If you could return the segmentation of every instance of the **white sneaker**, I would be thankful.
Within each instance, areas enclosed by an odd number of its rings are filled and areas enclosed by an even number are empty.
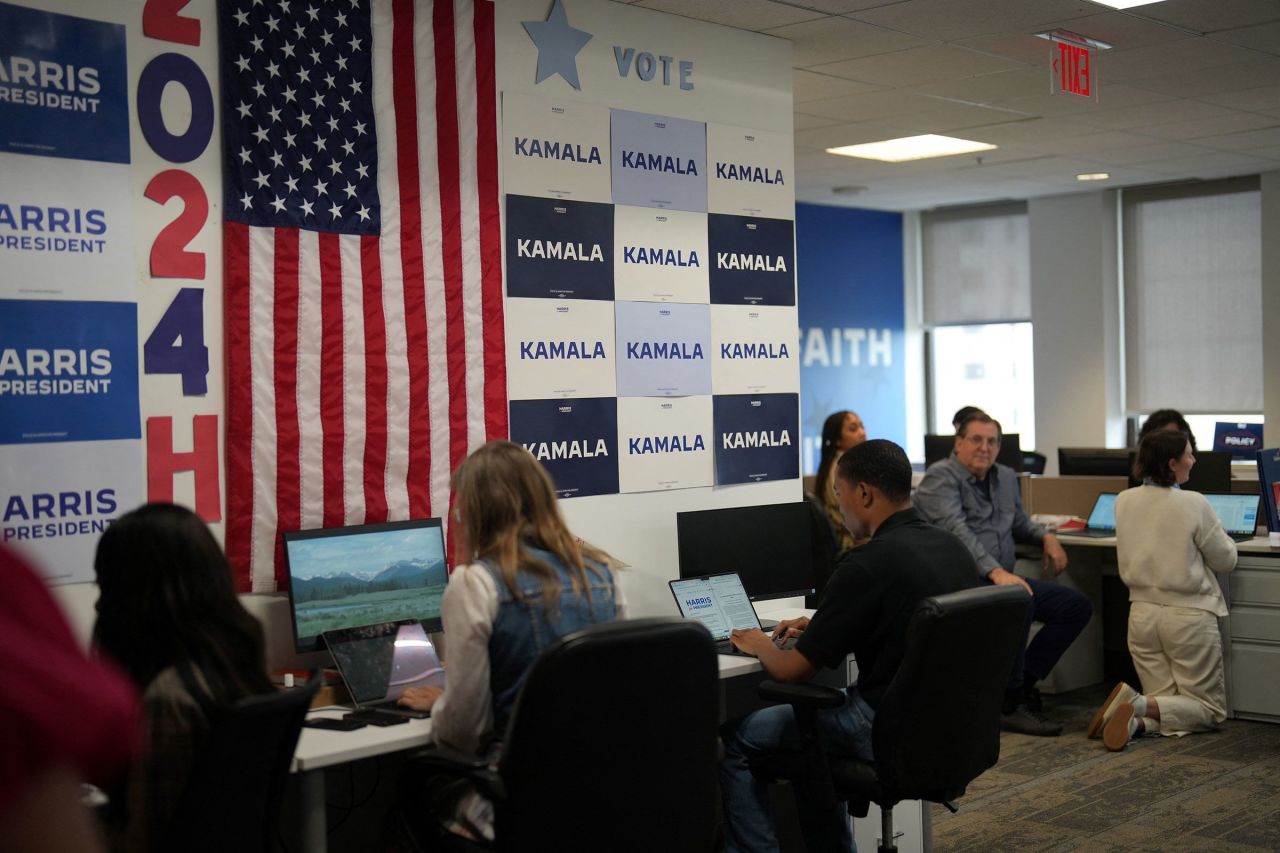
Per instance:
[[[1108,697],[1094,715],[1087,730],[1087,737],[1092,739],[1100,737],[1105,726],[1115,713],[1122,703],[1131,703],[1140,694],[1126,683],[1122,682],[1115,686]]]

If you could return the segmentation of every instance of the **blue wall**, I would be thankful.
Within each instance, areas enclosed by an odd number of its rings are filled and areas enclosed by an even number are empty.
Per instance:
[[[902,214],[804,204],[796,204],[798,318],[800,327],[802,470],[812,474],[817,465],[822,422],[833,410],[855,410],[864,419],[869,438],[887,438],[905,446],[906,428],[904,317],[903,222]]]

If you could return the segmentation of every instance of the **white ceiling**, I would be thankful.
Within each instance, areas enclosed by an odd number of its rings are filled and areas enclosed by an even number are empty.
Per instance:
[[[1170,0],[1118,11],[1084,0],[632,0],[631,4],[780,37],[793,42],[797,201],[902,210],[1192,179],[1206,179],[1280,169],[1280,0]],[[886,164],[829,155],[824,148],[923,133],[955,135],[998,145],[998,150],[911,163]],[[1068,29],[1115,45],[1095,58],[1096,101],[1050,91],[1050,43],[1032,34],[1054,28]],[[1077,173],[1106,171],[1112,175],[1106,183],[1079,184]]]

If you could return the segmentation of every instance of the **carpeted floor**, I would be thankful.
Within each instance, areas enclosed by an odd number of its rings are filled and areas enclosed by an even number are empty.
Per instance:
[[[1109,685],[1046,698],[1046,717],[1065,724],[1063,736],[1046,739],[1007,734],[1002,737],[1000,762],[971,785],[955,816],[941,806],[932,806],[933,848],[938,853],[957,851],[1198,851],[1230,853],[1280,852],[1280,725],[1229,720],[1220,732],[1176,738],[1145,738],[1116,753],[1107,753],[1100,740],[1088,740],[1083,733],[1092,714],[1108,691]]]

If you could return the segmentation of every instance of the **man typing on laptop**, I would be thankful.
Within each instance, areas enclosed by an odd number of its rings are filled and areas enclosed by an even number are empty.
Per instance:
[[[758,657],[771,679],[792,683],[810,681],[820,667],[839,667],[852,652],[858,662],[859,676],[843,708],[819,711],[817,720],[830,747],[863,759],[871,759],[874,710],[902,662],[909,619],[920,599],[977,586],[976,563],[958,537],[924,522],[910,505],[911,468],[903,449],[888,441],[873,439],[849,450],[839,459],[834,487],[844,522],[855,538],[871,537],[868,543],[845,553],[834,572],[814,617],[783,621],[773,637],[797,637],[794,649],[784,650],[759,629],[735,630],[731,636],[735,646]],[[727,825],[726,848],[729,853],[778,849],[765,786],[750,774],[751,759],[775,751],[796,749],[800,740],[792,707],[774,706],[747,715],[725,739],[725,755],[720,767]],[[800,818],[808,850],[853,850],[849,821],[843,802],[822,813],[801,802]]]

